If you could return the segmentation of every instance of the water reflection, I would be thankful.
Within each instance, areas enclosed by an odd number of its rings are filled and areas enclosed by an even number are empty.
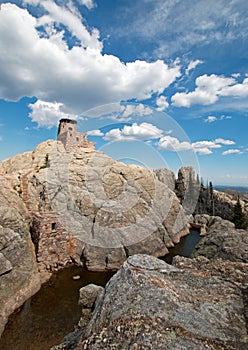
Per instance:
[[[78,304],[79,289],[83,286],[92,283],[104,286],[112,275],[111,273],[100,273],[87,271],[79,267],[73,266],[57,273],[45,284],[42,287],[39,292],[31,298],[11,316],[0,341],[0,350],[43,350],[50,349],[51,346],[59,343],[67,333],[73,331],[74,325],[79,321],[81,309]],[[74,275],[79,275],[80,279],[76,280],[72,279]]]
[[[50,347],[61,342],[64,336],[73,331],[74,325],[79,321],[81,309],[78,305],[78,292],[81,287],[90,283],[93,283],[104,286],[113,274],[105,272],[100,273],[87,271],[79,267],[73,266],[57,273],[52,277],[50,281],[43,285],[40,291],[26,302],[22,307],[11,316],[0,341],[0,350],[43,350],[50,349]],[[172,259],[175,255],[179,255],[189,257],[194,248],[201,238],[198,231],[192,229],[190,234],[182,238],[179,244],[170,249],[170,253],[162,258],[168,263],[172,263]],[[79,275],[81,279],[72,279],[75,275]]]
[[[202,238],[197,230],[190,230],[190,234],[182,238],[181,237],[180,243],[176,244],[174,247],[169,249],[169,254],[168,254],[161,258],[163,260],[170,264],[172,263],[172,260],[174,256],[178,255],[186,257],[190,257],[190,256],[193,251],[195,247],[201,239]]]

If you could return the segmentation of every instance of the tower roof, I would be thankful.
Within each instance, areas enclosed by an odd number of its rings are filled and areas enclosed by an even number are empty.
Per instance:
[[[77,124],[77,121],[75,120],[63,118],[64,119],[60,119],[59,123],[63,123],[62,122],[66,123]]]

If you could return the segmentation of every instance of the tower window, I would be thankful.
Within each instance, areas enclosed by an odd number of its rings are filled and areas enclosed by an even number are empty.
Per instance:
[[[71,131],[73,130],[72,127],[67,128]]]
[[[51,227],[52,230],[56,230],[57,226],[57,224],[56,223],[52,223],[51,226]]]
[[[76,137],[76,140],[79,141],[79,137]]]

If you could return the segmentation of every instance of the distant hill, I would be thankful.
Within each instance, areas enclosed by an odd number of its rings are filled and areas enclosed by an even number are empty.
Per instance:
[[[239,192],[243,194],[248,194],[248,187],[244,186],[232,186],[220,185],[216,185],[214,188],[217,190],[226,192],[230,192],[229,191],[233,193],[234,192]]]

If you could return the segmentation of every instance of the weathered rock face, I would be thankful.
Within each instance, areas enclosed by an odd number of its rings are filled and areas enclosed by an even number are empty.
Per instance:
[[[100,286],[94,284],[90,284],[86,286],[81,288],[79,292],[79,303],[82,307],[82,314],[79,322],[78,325],[79,328],[85,327],[88,323],[89,322],[92,315],[93,310],[95,307],[99,302],[102,297],[104,292],[104,288]]]
[[[195,218],[196,222],[203,223],[203,221],[208,228],[206,236],[199,242],[194,251],[192,255],[194,257],[202,255],[210,259],[219,258],[226,260],[248,263],[248,230],[243,230],[235,229],[234,224],[229,221],[221,219],[220,217],[213,217],[205,215],[197,215]]]
[[[13,311],[21,305],[40,288],[40,281],[34,251],[29,232],[29,223],[31,219],[25,206],[14,190],[10,187],[8,181],[2,175],[0,178],[0,230],[0,336],[8,317]]]
[[[159,181],[160,181],[166,185],[173,191],[175,190],[176,181],[175,176],[173,172],[167,169],[163,168],[162,169],[158,169],[154,170],[154,172],[156,175]]]
[[[199,180],[196,179],[194,170],[192,167],[188,166],[189,167],[181,167],[178,172],[178,178],[176,181],[175,193],[180,200],[185,210],[188,214],[191,214],[195,212],[195,209],[197,205],[199,197],[200,185]]]
[[[56,349],[145,349],[209,349],[246,349],[248,344],[245,304],[241,286],[247,283],[247,264],[239,263],[240,272],[238,276],[232,273],[232,278],[227,281],[223,278],[227,271],[222,274],[218,267],[213,268],[214,263],[205,258],[200,258],[195,260],[179,258],[175,261],[175,267],[155,258],[145,255],[136,255],[129,258],[107,284],[104,295],[97,305],[88,326]],[[232,266],[234,271],[237,267]]]
[[[21,172],[19,155],[17,162],[16,171],[13,159],[5,161],[2,166],[2,170],[9,178],[13,186],[17,188],[28,209],[33,221],[32,234],[36,249],[40,270],[53,270],[62,267],[71,262],[83,263],[90,270],[118,269],[127,256],[137,253],[147,253],[156,256],[164,255],[170,246],[188,232],[187,217],[174,192],[169,189],[167,185],[157,179],[153,172],[135,165],[127,165],[115,161],[104,154],[93,149],[77,148],[73,154],[65,153],[60,142],[47,141],[37,147],[30,157],[25,154],[25,172]]]
[[[213,191],[214,197],[214,208],[215,214],[213,215],[220,216],[225,219],[230,220],[233,215],[233,208],[237,202],[238,194],[239,193],[228,193],[220,191],[215,190]],[[242,207],[245,214],[246,214],[248,220],[248,200],[246,196],[244,195],[240,195],[240,203]]]
[[[209,275],[216,276],[223,279],[233,283],[240,288],[242,292],[247,293],[248,281],[248,264],[246,263],[236,262],[224,260],[219,258],[217,259],[209,259],[203,256],[199,256],[191,259],[179,256],[173,257],[173,265],[181,269],[201,271],[201,272]],[[248,309],[244,310],[248,312]]]
[[[195,180],[195,175],[194,170],[193,168],[189,166],[184,166],[186,167],[181,167],[178,172],[178,178],[176,181],[176,189],[178,197],[184,199],[185,197],[185,195],[190,185],[191,182],[192,184]]]

